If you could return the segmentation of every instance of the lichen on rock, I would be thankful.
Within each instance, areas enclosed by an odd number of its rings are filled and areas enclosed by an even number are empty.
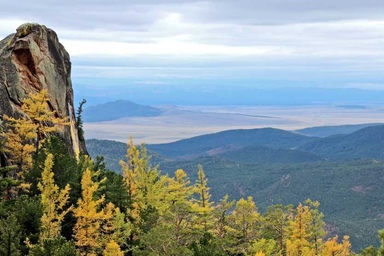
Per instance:
[[[17,28],[17,34],[16,32],[17,37],[21,38],[31,33],[33,29],[34,28],[39,27],[43,27],[36,23],[25,23],[23,24]]]

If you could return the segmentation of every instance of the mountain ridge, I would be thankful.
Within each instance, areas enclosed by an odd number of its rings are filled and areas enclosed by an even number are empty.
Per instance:
[[[323,138],[316,139],[299,147],[299,149],[310,152],[315,153],[333,160],[360,158],[369,158],[384,159],[384,125],[376,125],[367,127],[346,135],[335,135]]]
[[[255,145],[264,146],[275,148],[294,148],[304,144],[314,139],[314,138],[279,129],[271,128],[258,128],[256,129],[240,129],[224,131],[205,135],[198,136],[173,142],[161,144],[151,144],[147,145],[148,149],[155,151],[167,156],[179,158],[181,157],[190,155],[191,157],[194,155],[198,156],[208,154],[207,152],[221,147],[242,147]]]

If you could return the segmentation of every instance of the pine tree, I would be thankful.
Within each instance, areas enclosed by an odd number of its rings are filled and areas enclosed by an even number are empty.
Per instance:
[[[84,98],[79,104],[79,106],[76,113],[76,122],[78,133],[78,135],[79,141],[84,142],[85,140],[84,135],[83,124],[82,115],[83,109],[83,105],[87,102]]]
[[[15,216],[11,215],[4,219],[0,219],[0,255],[9,256],[16,256],[21,254],[20,251],[21,228]]]
[[[72,207],[65,207],[69,200],[69,194],[70,186],[68,185],[62,190],[55,184],[54,179],[54,174],[52,170],[53,162],[53,154],[48,154],[45,162],[45,166],[42,175],[42,182],[38,184],[38,187],[41,192],[41,202],[43,211],[43,215],[41,221],[41,225],[40,240],[42,241],[45,239],[54,239],[59,237],[61,229],[61,224],[66,214],[71,211]]]
[[[308,199],[305,201],[305,205],[309,208],[310,216],[309,220],[310,222],[308,226],[308,231],[309,235],[308,240],[315,253],[315,255],[319,255],[322,250],[323,242],[323,238],[326,234],[325,230],[324,229],[325,223],[323,220],[323,215],[319,210],[320,203],[317,201],[312,201]]]
[[[279,251],[279,247],[276,241],[272,239],[268,239],[262,238],[252,242],[251,248],[250,251],[256,253],[256,254],[262,252],[263,254],[270,255],[280,255]]]
[[[13,198],[17,195],[17,189],[23,182],[17,177],[16,173],[17,167],[15,166],[8,166],[4,167],[0,167],[0,195],[2,199],[2,201],[7,201]]]
[[[380,256],[384,256],[384,229],[380,230],[379,230],[378,234],[381,244],[378,250],[378,255]]]
[[[281,205],[273,205],[268,208],[263,220],[263,226],[264,236],[273,239],[278,242],[280,254],[282,255],[286,255],[285,249],[286,241],[290,234],[289,229],[289,224],[293,216],[293,210],[291,205],[285,206]]]

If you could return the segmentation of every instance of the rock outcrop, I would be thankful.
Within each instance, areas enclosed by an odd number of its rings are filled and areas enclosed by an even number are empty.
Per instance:
[[[73,101],[73,92],[71,80],[71,64],[69,55],[65,49],[59,42],[57,35],[54,31],[42,25],[27,23],[17,28],[17,32],[8,36],[0,42],[0,118],[5,114],[16,117],[23,115],[21,108],[24,99],[30,93],[37,93],[43,89],[47,89],[50,99],[48,106],[56,112],[58,116],[63,117],[68,116],[73,122],[58,135],[63,138],[72,154],[80,152],[86,152],[85,143],[78,140],[78,132],[75,120],[75,115]]]

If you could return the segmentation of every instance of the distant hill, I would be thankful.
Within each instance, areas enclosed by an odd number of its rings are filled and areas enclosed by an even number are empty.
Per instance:
[[[325,158],[320,156],[313,153],[303,151],[295,149],[279,149],[271,148],[263,146],[249,146],[243,148],[219,154],[220,157],[236,162],[248,164],[289,163],[305,163],[314,162],[325,161]]]
[[[325,126],[313,127],[296,130],[295,131],[296,133],[309,136],[320,137],[327,137],[332,135],[345,134],[349,134],[361,129],[372,126],[380,125],[384,125],[381,123],[369,123],[365,124],[353,124],[349,125],[329,126]]]
[[[259,129],[248,129],[232,130],[199,136],[170,143],[148,145],[148,149],[159,153],[168,157],[182,159],[191,159],[205,155],[213,155],[242,148],[248,146],[264,146],[274,148],[293,148],[298,147],[315,139],[315,138],[306,136],[283,130],[271,128],[263,128]]]
[[[104,156],[104,161],[108,164],[105,166],[109,169],[119,173],[121,172],[120,160],[125,160],[127,151],[127,144],[125,143],[115,141],[103,140],[92,139],[86,140],[87,150],[90,155],[94,160],[98,156]],[[151,163],[156,166],[159,162],[164,163],[171,160],[161,155],[156,152],[153,152],[149,150],[147,155],[151,156]]]
[[[96,105],[84,109],[82,116],[84,122],[94,122],[109,121],[118,119],[126,117],[144,117],[157,116],[162,114],[162,110],[149,106],[137,104],[129,101],[123,100],[119,100],[117,101],[110,102],[103,104]]]
[[[332,160],[359,158],[367,158],[384,159],[384,125],[377,125],[364,128],[350,134],[344,135],[336,135],[324,138],[317,139],[299,147],[299,149],[317,154]]]

